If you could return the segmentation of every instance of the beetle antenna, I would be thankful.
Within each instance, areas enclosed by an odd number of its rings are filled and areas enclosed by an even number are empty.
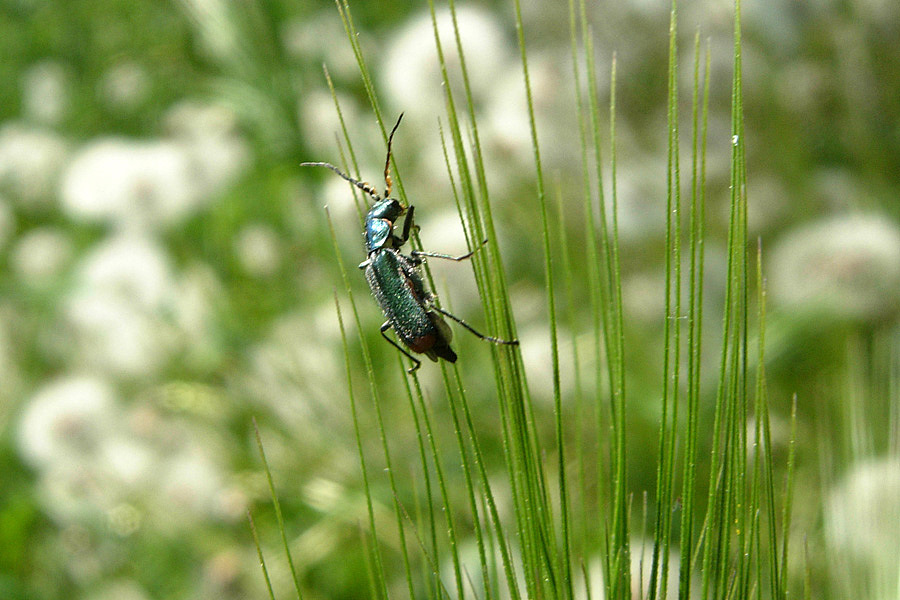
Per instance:
[[[390,133],[387,146],[387,155],[385,165],[384,173],[386,186],[385,195],[386,198],[390,197],[392,185],[392,180],[390,174],[391,145],[393,136],[399,126],[403,116],[403,112],[399,116],[397,121]]]
[[[365,182],[361,182],[347,175],[330,163],[320,162],[304,162],[299,164],[302,166],[319,166],[328,168],[344,179],[357,187],[373,198],[375,202],[381,201],[381,199],[376,190],[371,184]]]

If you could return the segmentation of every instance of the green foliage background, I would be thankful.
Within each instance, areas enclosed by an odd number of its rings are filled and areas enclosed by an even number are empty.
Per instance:
[[[305,597],[354,598],[369,595],[366,494],[361,479],[333,295],[349,315],[335,253],[350,267],[362,259],[359,213],[344,183],[298,167],[303,160],[342,162],[335,136],[341,130],[321,65],[332,77],[362,177],[378,182],[384,148],[337,11],[331,3],[4,0],[0,6],[0,539],[0,598],[246,598],[266,594],[244,511],[253,510],[279,598],[291,587],[250,420],[258,419]],[[769,295],[766,367],[777,481],[783,482],[794,395],[798,418],[791,567],[792,590],[815,597],[896,598],[900,476],[897,411],[900,332],[900,5],[872,0],[798,2],[782,1],[744,4],[744,98],[750,241],[760,238]],[[665,323],[667,2],[591,5],[600,97],[609,96],[608,65],[616,51],[618,174],[628,390],[628,482],[635,539],[651,534],[641,527],[645,492],[653,515]],[[553,448],[553,392],[542,255],[513,10],[505,1],[464,6],[461,28],[472,72],[496,227],[541,441]],[[351,9],[386,117],[407,114],[393,146],[406,197],[416,205],[425,248],[456,253],[466,247],[440,148],[445,108],[438,75],[423,57],[433,45],[426,5],[361,3]],[[567,201],[581,193],[581,164],[566,4],[534,2],[522,7],[550,205],[562,197],[561,225],[573,276],[560,287],[562,404],[568,421],[579,419],[576,398],[594,383],[583,220]],[[716,366],[724,296],[729,183],[732,5],[698,0],[679,6],[682,103],[688,100],[695,27],[711,55],[704,362]],[[410,511],[417,511],[417,433],[402,393],[398,356],[377,334],[381,319],[361,277],[350,276],[382,398],[381,407]],[[490,477],[503,477],[502,443],[487,348],[458,328],[455,344]],[[485,328],[470,267],[434,265],[435,282],[444,305]],[[420,377],[440,447],[452,443],[451,415],[436,366],[424,363]],[[381,444],[370,403],[360,405],[361,454],[378,458]],[[378,523],[392,523],[392,494],[385,478],[373,478],[370,493]],[[362,396],[367,384],[354,326],[347,317],[353,388]],[[387,583],[405,595],[397,542],[389,533],[379,540],[398,579]],[[566,439],[569,455],[605,452],[603,439]],[[462,473],[449,467],[450,492],[464,506]],[[713,411],[715,380],[704,387],[700,413]],[[336,231],[337,250],[329,232],[325,203]]]

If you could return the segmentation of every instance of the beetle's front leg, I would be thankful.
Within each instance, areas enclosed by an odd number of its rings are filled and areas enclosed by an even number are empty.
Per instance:
[[[408,241],[411,232],[414,226],[418,230],[418,226],[414,224],[414,206],[410,205],[407,210],[406,216],[404,222],[402,233],[400,237],[395,239],[395,247],[399,248]]]

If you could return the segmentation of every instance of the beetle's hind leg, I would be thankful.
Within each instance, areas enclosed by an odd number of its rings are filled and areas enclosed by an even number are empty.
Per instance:
[[[484,335],[475,329],[462,319],[443,309],[432,302],[429,302],[430,308],[451,319],[458,323],[480,339],[499,345],[519,345],[519,340],[507,340],[491,336]]]
[[[381,326],[380,331],[381,335],[392,345],[398,350],[412,360],[414,364],[411,368],[407,369],[407,372],[411,374],[417,370],[421,365],[421,361],[413,356],[393,340],[385,334],[392,326],[391,321],[387,321]]]

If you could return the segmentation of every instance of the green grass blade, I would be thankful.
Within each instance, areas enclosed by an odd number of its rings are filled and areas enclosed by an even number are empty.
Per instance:
[[[677,32],[677,7],[674,1],[670,15],[667,118],[668,126],[667,182],[666,273],[666,296],[664,318],[662,408],[658,454],[659,458],[657,474],[657,508],[649,591],[649,598],[665,598],[667,593],[669,548],[671,536],[671,521],[673,498],[673,481],[675,470],[675,445],[677,436],[681,351],[680,337],[681,325],[681,212],[679,154]]]
[[[787,471],[785,479],[785,487],[782,504],[782,545],[780,557],[780,567],[782,575],[779,598],[786,598],[788,594],[788,580],[787,576],[788,570],[789,542],[790,537],[795,475],[797,428],[797,399],[795,394],[792,399],[790,425],[789,450],[787,462]]]
[[[552,516],[543,482],[539,476],[535,478],[532,501],[539,530],[535,532],[539,535],[537,542],[541,551],[534,569],[549,578],[549,584],[556,597],[571,597],[573,593],[571,578],[571,559],[569,555],[568,520],[568,498],[562,434],[561,401],[559,387],[559,358],[553,271],[549,231],[549,222],[540,151],[534,114],[534,104],[529,73],[524,30],[519,0],[515,0],[516,27],[525,89],[536,178],[536,192],[540,209],[545,262],[545,273],[553,366],[554,399],[557,423],[557,440],[560,459],[559,473],[561,526],[563,531],[561,545],[555,538]]]
[[[429,591],[434,599],[439,597],[442,584],[439,569],[440,552],[437,537],[437,527],[431,477],[425,445],[425,438],[432,440],[431,455],[439,480],[447,523],[447,528],[451,546],[455,572],[459,573],[459,566],[455,528],[440,461],[440,456],[434,443],[431,424],[417,379],[414,380],[418,402],[418,410],[408,379],[404,378],[408,401],[416,432],[416,438],[422,470],[426,506],[423,518],[427,518],[430,547],[429,550],[416,532],[416,537],[426,559],[423,563],[423,569],[430,569],[426,578],[430,582]],[[402,359],[398,354],[398,359],[402,365]],[[426,428],[423,432],[423,421]],[[417,501],[420,495],[415,495]],[[420,420],[419,409],[422,413]]]
[[[587,103],[583,103],[580,89],[576,94],[581,129],[584,199],[586,227],[589,289],[592,307],[595,354],[598,362],[603,361],[606,368],[596,370],[596,391],[599,397],[603,392],[605,374],[609,392],[608,414],[600,409],[597,414],[597,432],[611,431],[611,442],[607,442],[609,461],[605,472],[601,463],[598,472],[601,481],[609,482],[598,499],[601,506],[609,506],[611,511],[604,541],[605,584],[608,598],[631,597],[631,563],[629,545],[626,447],[624,338],[621,279],[618,250],[618,232],[616,182],[616,136],[615,131],[616,109],[616,62],[614,56],[611,72],[609,115],[610,121],[612,224],[608,221],[603,182],[599,117],[600,113],[592,33],[587,19],[585,1],[579,0],[579,21],[586,62],[588,89]],[[600,203],[595,215],[591,200],[591,180],[587,167],[588,145],[592,145],[597,197]],[[576,80],[579,81],[577,59],[575,59]],[[573,16],[570,10],[570,26],[574,31]]]
[[[262,551],[256,527],[250,510],[248,508],[247,515],[248,521],[254,542],[267,591],[270,599],[274,600],[274,594],[264,557]]]
[[[369,566],[371,572],[372,586],[381,598],[387,598],[387,589],[384,568],[380,550],[377,543],[377,532],[373,501],[373,496],[369,480],[369,472],[367,466],[359,421],[358,408],[352,384],[352,367],[350,361],[349,347],[339,302],[335,293],[335,304],[344,352],[348,390],[357,448],[367,506],[367,514],[371,538],[374,542],[371,555],[373,564]],[[341,273],[346,276],[345,271],[341,262]],[[356,314],[355,304],[352,304],[354,312]],[[371,370],[368,377],[372,380]],[[345,282],[349,287],[349,283],[345,277]],[[328,223],[332,224],[329,216]],[[332,227],[332,236],[334,232]]]
[[[283,516],[271,473],[266,457],[259,430],[255,417],[252,420],[258,450],[262,461],[270,494],[272,499],[276,517],[287,561],[298,598],[302,599],[302,595],[300,585],[287,539]],[[254,537],[256,537],[255,527],[254,529]]]
[[[499,516],[486,472],[481,452],[458,367],[453,368],[453,386],[444,367],[444,381],[448,399],[452,398],[455,390],[466,421],[466,433],[472,448],[474,463],[478,468],[483,498],[490,510],[489,515],[496,534],[509,593],[512,598],[519,598],[518,586],[502,523]],[[473,224],[473,218],[465,218],[477,213],[471,202],[466,202],[468,208],[464,212],[458,189],[464,190],[465,197],[471,200],[473,193],[467,160],[460,146],[460,130],[446,67],[433,4],[431,4],[431,14],[436,46],[447,92],[448,121],[452,132],[459,174],[463,182],[457,187],[451,166],[445,139],[441,128],[441,141],[448,175],[457,208],[463,222],[467,240],[471,248],[477,247],[479,237],[477,224]],[[456,403],[451,400],[450,405],[458,447],[465,474],[471,512],[474,516],[478,515],[474,499],[474,493],[465,444]],[[485,593],[489,595],[487,557],[479,522],[476,517],[476,539],[483,576],[485,580]],[[476,280],[484,298],[485,272],[475,267]],[[505,376],[501,375],[498,381],[498,394],[503,394]],[[476,148],[475,155],[480,157],[480,150]],[[508,430],[504,416],[504,432]],[[457,51],[461,54],[462,48],[457,45]],[[464,80],[467,85],[467,77],[464,71]],[[486,314],[494,312],[486,309]],[[426,275],[431,280],[430,272]]]
[[[612,227],[608,223],[606,203],[603,187],[599,117],[600,112],[596,76],[593,60],[593,42],[589,29],[584,37],[589,87],[589,108],[594,150],[597,186],[599,231],[590,226],[591,243],[598,243],[600,262],[599,277],[600,305],[610,400],[610,412],[613,437],[610,479],[612,486],[611,552],[613,557],[613,569],[609,576],[609,593],[612,598],[630,597],[631,562],[629,550],[626,443],[627,432],[625,412],[626,402],[623,322],[620,267],[618,253],[617,196],[615,179],[617,159],[615,130],[616,110],[616,60],[614,56],[611,67],[610,96],[609,110],[610,120]],[[580,7],[583,31],[587,29],[587,19],[584,1],[581,0]]]
[[[703,252],[706,130],[701,131],[701,110],[704,121],[708,110],[709,68],[709,50],[706,54],[706,64],[703,74],[703,97],[700,96],[700,32],[695,35],[692,107],[692,156],[689,248],[690,256],[689,304],[688,313],[688,395],[683,474],[682,509],[680,528],[681,563],[679,569],[679,600],[687,600],[691,593],[691,575],[693,550],[696,473],[697,450],[699,434],[700,370],[702,351],[703,287]]]

